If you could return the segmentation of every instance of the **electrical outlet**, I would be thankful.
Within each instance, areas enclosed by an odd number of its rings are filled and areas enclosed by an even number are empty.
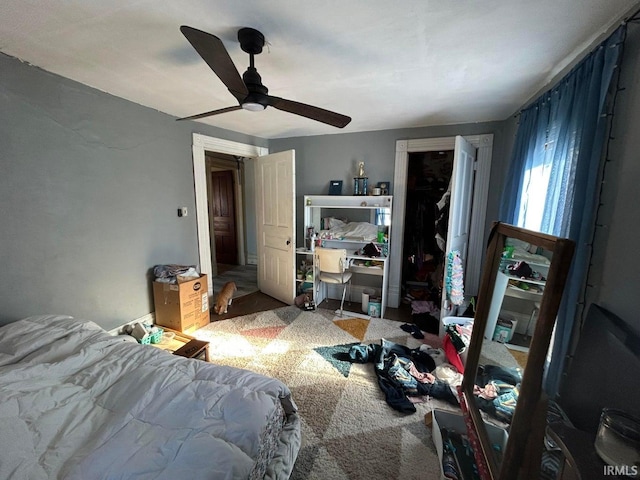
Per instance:
[[[187,207],[181,207],[179,208],[178,209],[178,217],[185,217],[189,214],[188,213]]]

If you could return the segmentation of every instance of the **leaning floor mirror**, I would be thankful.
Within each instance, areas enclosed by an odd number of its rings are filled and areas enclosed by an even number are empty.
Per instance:
[[[518,478],[538,478],[546,419],[547,401],[541,385],[548,351],[574,250],[573,241],[523,229],[502,223],[495,223],[491,229],[476,307],[472,337],[469,344],[462,387],[461,404],[465,413],[469,436],[474,446],[476,461],[481,478],[510,480]],[[504,324],[501,317],[506,302],[522,302],[526,308],[519,320]],[[514,357],[496,355],[508,342],[519,343],[523,354],[517,364],[508,364]],[[496,424],[508,432],[506,444],[497,446],[489,432]],[[504,391],[505,385],[513,388]]]

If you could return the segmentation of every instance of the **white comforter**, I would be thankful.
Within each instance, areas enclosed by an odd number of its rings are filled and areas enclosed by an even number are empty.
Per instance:
[[[282,404],[288,422],[281,436],[280,452],[292,463],[299,444],[299,423],[288,388],[280,381],[246,371],[178,357],[154,347],[138,345],[110,335],[94,323],[75,321],[69,317],[41,316],[22,320],[0,328],[0,479],[7,479],[161,479],[246,479],[255,474],[265,423]],[[276,469],[290,471],[291,465],[277,465]],[[266,477],[274,475],[273,464]]]
[[[349,222],[347,223],[335,218],[330,217],[324,220],[329,228],[320,232],[321,238],[331,238],[344,239],[348,238],[359,239],[365,241],[376,241],[378,230],[378,226],[367,222]]]

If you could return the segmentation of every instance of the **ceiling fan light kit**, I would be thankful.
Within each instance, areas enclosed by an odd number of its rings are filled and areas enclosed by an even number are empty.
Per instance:
[[[188,26],[181,26],[180,30],[198,53],[219,78],[238,102],[238,106],[228,107],[182,118],[176,120],[196,119],[242,109],[250,111],[262,111],[268,106],[340,128],[344,127],[351,121],[350,117],[317,107],[269,95],[267,87],[262,84],[262,80],[254,64],[254,55],[260,54],[265,44],[265,39],[262,33],[252,28],[241,28],[238,32],[238,38],[242,50],[249,54],[250,60],[249,66],[241,77],[231,58],[220,39],[213,35]]]
[[[266,107],[266,105],[262,105],[261,103],[248,101],[245,100],[242,104],[242,108],[246,110],[255,112],[259,111],[263,111]]]

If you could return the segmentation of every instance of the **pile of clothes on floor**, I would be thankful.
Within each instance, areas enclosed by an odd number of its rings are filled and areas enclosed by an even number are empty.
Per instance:
[[[439,334],[440,310],[434,301],[428,300],[422,300],[416,299],[411,301],[411,315],[412,323],[416,325],[419,329],[428,333]]]
[[[373,363],[379,386],[384,393],[387,404],[394,409],[403,413],[416,413],[415,403],[425,401],[429,397],[444,400],[456,405],[458,404],[457,387],[462,381],[462,375],[446,362],[444,351],[425,344],[413,349],[406,346],[382,339],[380,344],[356,345],[351,347],[348,354],[351,363]]]

